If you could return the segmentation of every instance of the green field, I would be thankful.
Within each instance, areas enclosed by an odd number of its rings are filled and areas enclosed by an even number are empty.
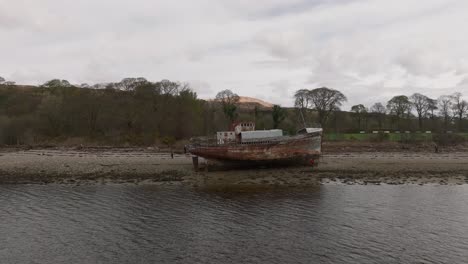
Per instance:
[[[432,141],[439,135],[435,133],[381,133],[376,134],[370,133],[327,133],[323,136],[325,141],[391,141],[395,142],[408,141]],[[452,134],[440,134],[455,137],[463,138],[468,141],[468,133],[454,133]]]

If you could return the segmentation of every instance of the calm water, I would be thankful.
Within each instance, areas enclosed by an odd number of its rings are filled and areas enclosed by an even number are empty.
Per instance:
[[[299,190],[252,191],[247,192],[197,191],[191,189],[150,186],[64,186],[10,185],[0,187],[0,263],[7,263],[468,263],[468,186],[322,186],[315,189]]]

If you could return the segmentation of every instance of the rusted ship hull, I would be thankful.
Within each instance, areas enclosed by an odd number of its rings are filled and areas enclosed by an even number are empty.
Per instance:
[[[217,145],[194,145],[190,146],[189,151],[193,155],[205,158],[205,159],[216,163],[233,164],[231,165],[240,164],[305,164],[314,165],[321,154],[321,133],[313,133],[294,136],[254,142]]]

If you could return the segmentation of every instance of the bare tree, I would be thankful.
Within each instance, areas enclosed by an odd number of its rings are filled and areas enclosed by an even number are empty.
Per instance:
[[[235,121],[236,115],[237,106],[236,105],[239,101],[239,96],[231,91],[232,90],[223,90],[216,95],[216,101],[220,102],[222,105],[223,111],[224,113],[231,123]]]
[[[300,107],[309,107],[314,109],[318,114],[319,123],[324,127],[330,117],[331,113],[339,109],[343,102],[347,101],[346,95],[345,97],[340,91],[324,87],[321,88],[317,88],[306,92],[306,90],[299,90],[295,93],[296,105]]]
[[[108,91],[112,91],[117,89],[116,84],[114,83],[105,83],[101,84],[97,84],[94,86],[92,86],[96,88],[94,89],[104,89]]]
[[[450,121],[452,115],[451,110],[452,112],[452,98],[451,96],[443,95],[444,96],[440,96],[438,100],[439,112],[440,116],[443,118],[444,130],[447,131],[449,121]]]
[[[401,127],[400,121],[405,115],[409,115],[410,112],[412,107],[412,103],[410,102],[408,97],[404,95],[394,96],[391,100],[390,99],[387,103],[387,108],[392,115],[396,118],[398,125],[399,130]]]
[[[117,88],[118,89],[126,91],[134,91],[136,88],[137,87],[144,84],[148,82],[145,78],[141,77],[137,77],[139,78],[125,78],[120,82],[115,84],[115,85]]]
[[[307,109],[312,105],[310,105],[311,103],[309,95],[310,91],[306,89],[301,89],[297,91],[296,92],[294,96],[295,98],[295,107],[303,109]]]
[[[365,119],[368,112],[368,110],[364,105],[360,104],[359,104],[351,107],[351,111],[355,114],[354,115],[358,122],[358,129],[361,129],[361,124],[363,119],[364,120]]]
[[[59,96],[53,95],[49,95],[42,98],[40,105],[38,107],[38,113],[40,118],[46,125],[46,129],[47,133],[51,136],[58,136],[63,133],[67,122],[66,115],[63,114],[64,110],[64,105],[65,107],[64,100]]]
[[[426,96],[419,93],[414,93],[414,94],[410,96],[410,100],[416,111],[418,115],[418,120],[419,128],[421,131],[423,123],[423,119],[426,115],[429,109],[429,98]]]
[[[379,128],[380,129],[382,129],[382,126],[385,115],[387,111],[386,110],[386,109],[382,103],[378,102],[373,105],[370,110],[376,117],[378,122]]]
[[[90,88],[98,90],[99,89],[115,89],[114,84],[112,83],[96,83],[98,84],[94,84],[89,87]]]
[[[435,111],[438,110],[438,101],[439,100],[435,99],[428,98],[428,109],[427,114],[431,120],[435,118]]]
[[[161,93],[165,95],[177,95],[179,91],[180,85],[179,83],[170,81],[168,80],[163,80],[158,83],[160,88]]]
[[[183,83],[179,83],[178,93],[180,94],[188,91],[193,92],[193,90],[190,85],[189,83],[185,82]]]
[[[428,107],[426,115],[426,117],[430,119],[431,121],[431,129],[435,129],[436,125],[436,115],[435,111],[438,110],[438,103],[437,99],[427,98],[428,102]]]
[[[310,91],[306,89],[301,89],[297,91],[296,91],[294,96],[295,100],[295,106],[297,110],[298,110],[302,120],[304,126],[306,126],[306,121],[308,118],[308,111],[307,111],[311,106],[310,96],[309,95]]]
[[[464,117],[468,111],[468,102],[462,99],[462,94],[458,92],[458,93],[453,94],[452,97],[453,104],[452,106],[454,113],[457,117],[458,121],[458,128],[460,132],[462,129],[462,121]]]

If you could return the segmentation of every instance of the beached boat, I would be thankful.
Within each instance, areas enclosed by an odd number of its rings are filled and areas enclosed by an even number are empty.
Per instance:
[[[252,122],[235,123],[230,131],[217,132],[216,139],[196,138],[192,139],[191,144],[187,146],[187,150],[195,157],[201,157],[211,162],[232,165],[247,165],[270,164],[274,165],[283,164],[299,164],[316,165],[321,153],[322,128],[305,128],[297,132],[297,135],[289,136],[283,136],[283,131],[278,129],[270,130],[255,130],[255,126]]]

